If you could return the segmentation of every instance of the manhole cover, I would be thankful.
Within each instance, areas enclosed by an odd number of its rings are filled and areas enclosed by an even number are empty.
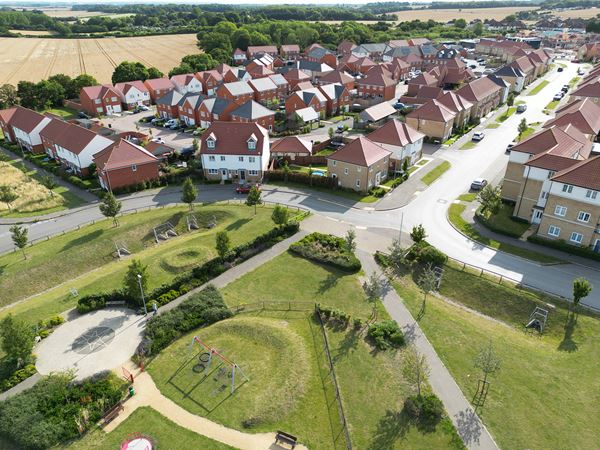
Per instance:
[[[88,354],[96,352],[104,348],[110,344],[115,337],[115,333],[113,329],[109,327],[96,327],[87,331],[76,339],[75,340],[72,345],[72,350],[80,354]]]

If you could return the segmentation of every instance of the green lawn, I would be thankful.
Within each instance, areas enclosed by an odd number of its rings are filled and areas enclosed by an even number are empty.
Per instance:
[[[496,120],[497,123],[501,123],[505,121],[516,112],[517,106],[512,106],[514,107],[508,107],[504,113],[499,116]]]
[[[65,107],[56,107],[45,110],[44,113],[49,113],[60,117],[64,119],[64,120],[68,120],[74,118],[76,118],[78,113],[77,111],[71,108]]]
[[[481,235],[477,229],[470,223],[463,219],[462,214],[466,208],[466,204],[454,203],[449,207],[448,218],[452,225],[470,238],[491,248],[542,263],[555,263],[559,261],[555,258],[547,255],[529,250],[524,248],[494,240]]]
[[[100,429],[92,431],[79,440],[60,447],[64,449],[77,450],[99,450],[118,449],[123,441],[134,434],[139,433],[152,438],[158,449],[165,450],[200,449],[207,450],[228,450],[234,448],[200,435],[176,424],[150,407],[139,407],[128,418],[110,433],[106,433]]]
[[[307,166],[291,165],[289,166],[292,171],[304,173],[309,174],[310,170],[319,170],[323,171],[327,174],[327,165],[317,165]]]
[[[469,150],[474,148],[477,146],[478,142],[477,142],[470,140],[466,142],[460,147],[460,150]]]
[[[325,148],[316,153],[315,156],[328,156],[335,152],[335,150],[331,148]]]
[[[571,88],[577,84],[579,82],[580,78],[581,77],[577,76],[573,78],[568,83]]]
[[[498,213],[492,216],[485,217],[492,227],[498,228],[519,236],[523,235],[530,225],[528,223],[515,220],[511,217],[515,206],[503,203]]]
[[[526,130],[522,133],[520,137],[517,137],[517,141],[522,141],[524,140],[536,131],[534,127],[530,126],[528,126]]]
[[[442,295],[502,322],[494,321],[435,298],[428,300],[426,312],[419,324],[468,399],[473,399],[482,372],[474,367],[473,361],[480,348],[491,341],[501,361],[500,371],[490,377],[490,389],[484,406],[478,409],[478,413],[502,449],[524,449],[595,448],[600,437],[600,417],[597,413],[597,388],[598,364],[600,349],[597,344],[600,333],[600,322],[597,317],[581,313],[576,321],[568,320],[564,303],[554,302],[556,309],[548,308],[546,302],[552,302],[551,298],[518,290],[447,266],[440,289]],[[421,309],[422,296],[408,275],[394,284],[413,315]],[[524,331],[524,325],[536,305],[549,309],[549,319],[545,332],[542,336]]]
[[[531,89],[527,95],[530,96],[536,95],[538,93],[546,86],[550,83],[549,82],[548,80],[543,80],[538,84],[532,89]]]
[[[447,161],[443,161],[443,162],[425,174],[421,179],[422,182],[428,185],[430,185],[446,172],[451,167],[451,163]]]
[[[560,100],[552,100],[546,107],[546,109],[550,110],[554,110],[558,105],[560,102]]]
[[[501,125],[498,123],[491,123],[486,126],[487,129],[495,129],[500,127]]]
[[[28,259],[24,261],[20,253],[12,253],[0,256],[0,264],[6,276],[0,278],[0,288],[3,292],[2,301],[5,305],[48,289],[52,289],[3,311],[0,316],[8,312],[13,312],[33,321],[59,313],[74,306],[77,299],[70,295],[70,289],[75,286],[81,295],[95,293],[120,287],[128,264],[127,259],[120,261],[113,256],[115,241],[122,242],[133,252],[133,256],[148,265],[150,289],[171,280],[179,274],[216,255],[214,241],[216,232],[222,230],[229,231],[233,246],[245,242],[273,227],[270,208],[258,208],[256,217],[251,207],[228,205],[196,207],[195,214],[201,224],[206,224],[216,217],[218,225],[212,229],[202,229],[187,233],[185,216],[187,207],[173,207],[126,215],[120,218],[120,226],[116,228],[107,220],[37,244],[27,249]],[[156,245],[151,226],[170,221],[179,232],[179,236]],[[65,279],[67,273],[69,282],[59,286]]]
[[[470,202],[474,201],[477,197],[477,193],[473,192],[468,192],[470,193],[465,193],[460,195],[458,198],[458,200],[464,201],[466,202]]]

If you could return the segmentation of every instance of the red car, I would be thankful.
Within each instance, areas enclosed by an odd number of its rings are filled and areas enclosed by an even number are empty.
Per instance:
[[[248,194],[253,186],[256,186],[260,191],[260,185],[258,184],[253,185],[248,183],[244,183],[246,184],[241,184],[236,187],[235,192],[239,194]]]

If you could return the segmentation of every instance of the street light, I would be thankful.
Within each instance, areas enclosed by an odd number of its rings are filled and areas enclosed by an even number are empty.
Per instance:
[[[137,275],[138,279],[138,282],[140,289],[141,294],[144,308],[144,314],[147,315],[147,310],[145,301],[144,294],[142,286],[142,275],[140,274]]]

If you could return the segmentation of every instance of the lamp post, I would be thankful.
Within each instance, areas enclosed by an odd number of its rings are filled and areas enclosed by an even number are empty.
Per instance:
[[[142,275],[140,274],[137,275],[138,279],[138,282],[140,289],[142,299],[144,308],[144,314],[147,315],[147,310],[144,295],[142,284]]]

